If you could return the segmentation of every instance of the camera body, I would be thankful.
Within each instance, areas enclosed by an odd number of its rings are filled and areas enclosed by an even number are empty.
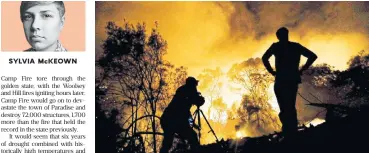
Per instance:
[[[195,103],[197,107],[198,107],[202,106],[205,102],[205,98],[202,96],[200,92],[198,92],[198,96]]]

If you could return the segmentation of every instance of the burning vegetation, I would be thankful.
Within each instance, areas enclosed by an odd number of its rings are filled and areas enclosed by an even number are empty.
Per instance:
[[[97,120],[110,115],[111,125],[101,129],[113,132],[108,138],[113,140],[102,143],[113,142],[117,152],[127,152],[140,150],[146,152],[154,152],[161,146],[162,133],[158,119],[178,87],[183,84],[184,80],[188,75],[185,67],[176,67],[163,59],[168,45],[155,28],[148,34],[143,23],[136,26],[126,23],[122,28],[111,22],[106,26],[108,37],[104,44],[105,53],[97,62],[100,76],[96,79],[97,103],[105,113],[97,116]],[[279,132],[281,126],[278,117],[278,109],[275,109],[276,103],[273,93],[270,89],[274,78],[263,68],[260,58],[251,58],[243,62],[234,64],[225,74],[220,68],[204,70],[198,77],[200,81],[199,89],[206,99],[206,103],[202,108],[215,132],[219,138],[236,140],[246,137],[257,137]],[[368,82],[367,77],[369,69],[369,54],[363,51],[349,61],[350,68],[344,71],[333,70],[328,64],[314,66],[303,75],[304,83],[300,88],[300,98],[298,98],[297,107],[299,111],[300,125],[317,125],[323,123],[327,114],[325,109],[305,105],[314,102],[333,104],[340,104],[355,107],[367,104],[368,96]],[[201,141],[203,145],[215,142],[215,137],[208,133],[210,127],[203,126]],[[325,99],[329,96],[333,99]],[[116,130],[109,129],[115,127]]]
[[[271,32],[277,25],[269,25],[262,20],[255,20],[269,14],[266,10],[271,7],[271,3],[259,4],[245,3],[248,9],[242,7],[237,3],[219,3],[205,8],[215,13],[228,12],[219,16],[219,19],[209,19],[208,24],[222,26],[213,28],[201,27],[197,29],[206,29],[201,37],[204,45],[199,45],[197,38],[188,39],[189,43],[182,48],[177,45],[183,43],[183,40],[178,40],[179,36],[164,21],[163,27],[159,30],[158,21],[151,27],[139,22],[136,26],[120,19],[108,19],[109,23],[98,15],[98,23],[104,25],[104,32],[98,35],[99,45],[103,42],[97,55],[96,68],[96,153],[158,152],[163,138],[159,118],[175,93],[176,89],[184,84],[185,80],[190,74],[200,80],[198,89],[205,98],[206,102],[201,108],[218,138],[224,140],[217,142],[213,134],[209,133],[210,129],[202,117],[201,142],[209,153],[213,147],[219,149],[219,144],[224,144],[234,152],[247,152],[269,147],[270,151],[279,143],[281,124],[278,117],[279,110],[273,89],[274,77],[266,71],[259,56],[262,50],[270,46],[262,45],[271,42]],[[332,140],[328,137],[334,135],[332,131],[320,140],[319,133],[344,124],[354,123],[359,126],[361,121],[350,118],[342,122],[341,118],[352,114],[352,110],[359,110],[366,107],[369,103],[369,52],[365,50],[368,42],[366,37],[360,34],[367,25],[354,29],[362,20],[350,18],[351,11],[345,12],[334,9],[349,5],[344,3],[275,3],[286,10],[290,10],[296,25],[291,25],[301,37],[292,34],[292,39],[304,42],[324,60],[313,66],[302,75],[302,83],[299,87],[296,105],[300,129],[299,135],[315,142],[300,141],[306,148],[308,144],[316,145],[324,140]],[[315,20],[319,14],[309,12],[307,7],[313,5],[326,11],[321,12],[323,16],[327,14],[334,17],[341,13],[343,19],[350,19],[354,24],[348,24],[345,28],[338,25],[331,20],[318,19],[325,23],[323,28],[313,28],[307,32],[307,27],[317,24]],[[176,139],[172,152],[182,152],[186,147],[180,139]],[[338,130],[353,130],[345,125],[334,131],[339,132],[347,138],[354,138]],[[182,50],[209,50],[209,48],[216,51],[189,53]],[[303,20],[297,20],[298,13],[305,12]],[[185,30],[178,33],[185,38],[189,32]],[[204,7],[205,3],[193,3],[197,7]],[[209,45],[208,42],[225,42],[217,45]],[[100,7],[115,8],[104,3]],[[247,15],[253,16],[253,19],[241,18]],[[246,33],[251,35],[249,39],[243,39]],[[213,35],[207,36],[212,30],[216,30]],[[331,50],[337,51],[334,59]],[[352,41],[356,41],[359,45],[351,45]],[[187,23],[183,27],[193,27]],[[198,17],[189,13],[193,19]],[[178,7],[177,3],[173,3],[173,7]],[[358,7],[358,13],[364,8]],[[243,27],[236,23],[245,23]],[[254,50],[249,52],[243,51],[247,49]],[[225,54],[224,50],[233,52]],[[136,3],[130,3],[126,5],[136,5]],[[334,32],[329,26],[336,28]],[[215,62],[210,59],[220,60]],[[346,28],[353,30],[348,32]],[[225,22],[229,24],[219,24]]]

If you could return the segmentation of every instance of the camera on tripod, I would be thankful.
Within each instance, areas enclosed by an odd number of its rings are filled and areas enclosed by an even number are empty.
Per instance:
[[[198,92],[198,97],[196,99],[196,103],[195,103],[197,107],[198,107],[202,106],[205,102],[205,98],[202,96],[200,92]]]
[[[215,132],[212,127],[211,127],[209,122],[205,116],[203,112],[200,108],[205,102],[205,98],[202,96],[200,92],[198,92],[198,96],[196,100],[196,104],[197,108],[193,115],[193,119],[192,117],[189,118],[190,126],[198,130],[198,139],[200,143],[201,137],[201,129],[202,129],[201,125],[201,121],[200,117],[203,117],[207,124],[210,129],[211,130],[207,133],[212,132],[216,140],[216,142],[219,142],[218,138],[215,133]],[[197,125],[196,123],[197,120]]]

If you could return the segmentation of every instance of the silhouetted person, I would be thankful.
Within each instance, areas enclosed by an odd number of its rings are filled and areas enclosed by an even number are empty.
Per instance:
[[[190,110],[191,106],[194,105],[200,106],[204,104],[204,99],[197,90],[198,81],[193,77],[188,77],[186,80],[186,84],[178,88],[172,100],[164,111],[162,116],[160,120],[161,126],[164,132],[164,137],[161,149],[160,148],[160,153],[167,153],[171,147],[174,138],[174,134],[177,133],[182,139],[187,139],[191,147],[191,150],[196,151],[199,147],[199,143],[196,132],[192,129],[189,122],[189,118],[192,118]]]
[[[297,115],[295,106],[296,102],[296,96],[298,89],[298,84],[301,83],[301,75],[303,71],[308,69],[318,57],[311,51],[298,43],[294,42],[290,42],[288,36],[288,29],[282,26],[276,33],[276,35],[279,40],[277,43],[273,43],[270,47],[265,53],[262,58],[264,65],[270,74],[271,73],[275,77],[275,81],[274,90],[280,109],[279,117],[282,124],[282,132],[284,136],[289,137],[294,135],[297,131],[297,127],[298,123],[297,119]],[[302,55],[308,58],[308,59],[304,66],[299,70],[299,66],[301,54]],[[275,66],[276,70],[273,70],[269,62],[269,58],[273,55],[275,56]]]

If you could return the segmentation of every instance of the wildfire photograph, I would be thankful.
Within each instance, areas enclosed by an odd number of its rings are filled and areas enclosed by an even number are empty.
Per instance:
[[[325,152],[365,153],[369,152],[369,63],[369,2],[320,1],[242,1],[232,2],[226,1],[186,2],[110,1],[95,3],[96,11],[95,39],[96,57],[95,63],[96,71],[95,99],[96,153],[253,153],[300,152],[304,153]]]

